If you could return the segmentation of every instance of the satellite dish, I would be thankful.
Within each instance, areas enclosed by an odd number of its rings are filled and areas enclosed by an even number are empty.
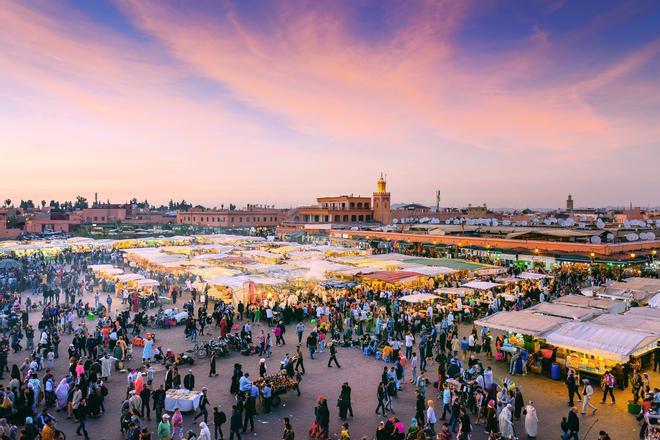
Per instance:
[[[546,219],[542,222],[546,225],[550,225],[552,223],[550,219]]]
[[[392,223],[396,224],[397,222],[398,224],[398,219],[394,218],[392,221]]]
[[[497,219],[493,219],[492,224],[494,226],[498,226],[498,221]]]
[[[511,225],[511,221],[509,220],[503,220],[502,224],[506,226],[510,226]]]
[[[629,233],[625,236],[628,241],[635,241],[639,239],[639,236],[635,233]]]
[[[598,219],[596,223],[596,227],[599,229],[603,229],[605,225],[603,221],[600,219]]]
[[[592,244],[601,244],[601,238],[598,236],[595,235],[591,237],[590,240]]]
[[[609,241],[613,241],[614,239],[614,235],[610,233],[608,234],[607,235],[607,240]]]
[[[647,234],[648,240],[655,240],[656,236],[654,232],[648,232]]]
[[[573,226],[575,225],[575,221],[571,218],[570,218],[566,220],[566,224],[569,226]]]
[[[586,227],[586,224],[581,222],[579,223],[578,224],[578,228],[583,229]]]

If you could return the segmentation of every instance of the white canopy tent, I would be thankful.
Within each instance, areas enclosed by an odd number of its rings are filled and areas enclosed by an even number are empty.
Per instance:
[[[548,278],[548,275],[543,274],[539,273],[529,272],[522,272],[524,273],[520,273],[517,277],[522,279],[535,280],[540,280],[546,278]]]
[[[625,302],[608,299],[583,296],[584,295],[570,295],[561,297],[553,301],[553,304],[563,304],[587,307],[591,307],[603,310],[609,313],[622,313],[626,310],[627,306]]]
[[[502,284],[490,282],[482,281],[472,281],[462,285],[462,287],[470,288],[480,290],[489,290],[496,287],[502,286]]]
[[[452,295],[461,297],[465,297],[467,294],[471,294],[472,290],[468,288],[458,288],[446,287],[442,287],[435,290],[435,293],[438,294]]]
[[[265,277],[254,275],[237,275],[239,276],[221,277],[217,277],[206,279],[207,283],[230,288],[236,290],[241,289],[251,281],[256,285],[262,284],[265,285],[274,285],[283,284],[285,280],[275,278]]]
[[[602,357],[606,359],[621,362],[627,362],[632,355],[640,355],[654,349],[657,344],[657,336],[648,333],[602,325],[591,322],[568,322],[545,335],[547,344],[590,355]]]
[[[507,311],[499,312],[475,321],[476,325],[504,331],[508,331],[531,336],[540,336],[556,328],[562,324],[568,322],[567,319],[551,316],[536,314],[526,310],[524,311]]]
[[[651,319],[660,320],[660,309],[656,308],[648,307],[634,307],[624,314],[626,316],[638,316],[647,319]]]
[[[412,294],[410,295],[405,295],[400,298],[402,302],[403,301],[411,303],[419,303],[427,301],[439,300],[440,299],[437,295],[431,294]]]
[[[660,308],[660,293],[658,293],[649,300],[648,305],[649,307],[656,308]]]
[[[137,281],[138,287],[138,288],[153,287],[157,287],[161,284],[156,280],[150,279],[141,279]]]
[[[616,328],[626,329],[650,333],[660,337],[660,320],[641,316],[629,315],[630,314],[618,315],[604,314],[596,318],[591,322],[598,324]]]
[[[145,278],[145,277],[139,274],[130,273],[128,274],[117,275],[116,280],[119,282],[126,282],[130,281],[141,280]]]
[[[438,266],[429,266],[414,264],[416,265],[410,265],[406,267],[406,270],[410,270],[424,275],[433,277],[434,276],[450,274],[458,272],[456,270],[444,267]]]
[[[531,307],[527,310],[545,315],[558,317],[572,320],[583,321],[590,319],[595,316],[604,313],[604,311],[599,309],[570,305],[544,302]]]
[[[106,269],[110,269],[113,268],[113,265],[109,264],[93,264],[95,265],[90,265],[86,267],[94,272],[98,272]]]

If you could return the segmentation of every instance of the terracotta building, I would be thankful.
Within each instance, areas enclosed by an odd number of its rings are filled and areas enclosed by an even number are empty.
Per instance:
[[[359,196],[347,195],[317,198],[317,205],[299,207],[292,212],[288,220],[289,223],[317,224],[322,223],[346,223],[377,222],[388,224],[392,221],[392,215],[390,203],[390,194],[386,190],[386,183],[382,175],[377,183],[377,189],[372,198]]]
[[[15,239],[21,233],[21,229],[9,228],[7,227],[8,213],[6,209],[0,209],[0,240]]]
[[[176,223],[199,226],[220,227],[250,227],[275,226],[286,219],[287,214],[287,210],[268,208],[250,207],[242,210],[201,210],[181,211],[177,212]]]

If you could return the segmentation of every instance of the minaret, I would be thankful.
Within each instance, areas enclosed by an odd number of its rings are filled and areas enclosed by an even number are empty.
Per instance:
[[[574,207],[573,199],[571,194],[569,194],[566,203],[566,209],[568,212],[572,212]]]
[[[392,216],[390,204],[390,193],[386,189],[386,182],[381,172],[380,178],[377,182],[377,191],[373,193],[372,207],[373,207],[373,220],[384,224],[390,224],[392,220]]]

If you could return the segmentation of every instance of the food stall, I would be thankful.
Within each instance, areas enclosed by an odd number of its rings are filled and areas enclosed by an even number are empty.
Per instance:
[[[541,350],[545,334],[565,323],[569,322],[567,319],[559,317],[540,314],[527,310],[521,311],[502,311],[475,321],[475,325],[505,332],[503,345],[500,350],[505,353],[513,353],[519,348],[524,346],[529,353],[532,354],[541,351],[545,360],[544,366],[546,371],[548,369],[550,360],[552,356],[552,350]],[[542,372],[540,364],[531,369],[533,371]]]
[[[165,404],[165,410],[172,412],[178,408],[183,412],[190,412],[198,409],[203,392],[197,391],[193,391],[186,389],[170,389],[166,391]]]
[[[603,324],[596,322],[568,322],[545,334],[546,342],[550,345],[558,347],[557,363],[563,359],[567,368],[573,368],[589,374],[600,376],[617,365],[627,363],[634,358],[638,359],[642,356],[655,350],[658,340],[658,336],[651,333]],[[600,322],[606,323],[607,318]]]
[[[123,274],[115,276],[115,291],[117,296],[121,296],[122,291],[125,287],[128,290],[136,290],[138,286],[138,281],[146,278],[140,274],[130,273],[128,274]]]

